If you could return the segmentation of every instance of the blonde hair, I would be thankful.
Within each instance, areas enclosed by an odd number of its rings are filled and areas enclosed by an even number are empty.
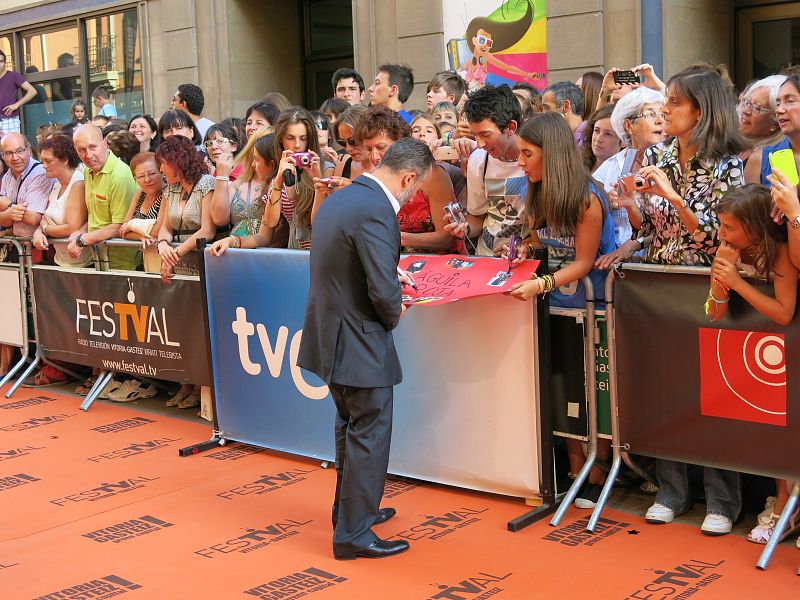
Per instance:
[[[255,176],[255,170],[253,166],[254,152],[254,148],[257,140],[273,132],[273,127],[264,127],[254,132],[248,140],[240,153],[237,156],[234,161],[234,165],[242,165],[242,171],[238,179],[244,182],[252,180]]]

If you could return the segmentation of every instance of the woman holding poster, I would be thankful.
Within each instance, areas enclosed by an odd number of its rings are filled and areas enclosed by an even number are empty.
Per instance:
[[[529,180],[526,207],[531,234],[520,246],[519,257],[513,264],[529,257],[533,247],[548,247],[549,255],[563,260],[563,267],[553,273],[512,285],[510,294],[519,300],[527,300],[539,294],[550,293],[550,305],[565,307],[577,307],[585,305],[585,295],[581,279],[589,274],[597,298],[603,297],[605,273],[593,267],[598,257],[615,249],[614,225],[607,206],[603,188],[590,176],[577,152],[571,130],[560,114],[550,112],[535,116],[520,129],[517,142],[520,150],[519,164]],[[592,509],[598,498],[606,476],[601,469],[594,467],[576,498],[576,507]],[[568,438],[566,442],[571,474],[576,474],[586,462],[580,440]],[[600,460],[608,458],[610,447],[606,442],[597,449]]]

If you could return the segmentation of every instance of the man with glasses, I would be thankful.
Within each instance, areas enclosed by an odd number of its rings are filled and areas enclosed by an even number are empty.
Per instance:
[[[7,70],[7,55],[0,49],[0,140],[8,133],[20,132],[19,108],[34,98],[38,94],[31,84],[18,72]],[[24,92],[22,98],[18,100],[19,90]]]
[[[11,227],[14,236],[23,237],[30,237],[38,226],[42,215],[47,207],[49,194],[52,187],[52,181],[46,175],[41,163],[32,159],[30,144],[21,133],[5,133],[0,142],[3,162],[9,167],[0,184],[0,226],[7,228]]]

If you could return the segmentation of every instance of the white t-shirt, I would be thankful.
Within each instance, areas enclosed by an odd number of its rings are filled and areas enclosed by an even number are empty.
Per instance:
[[[509,162],[501,161],[490,156],[482,149],[477,149],[470,155],[467,168],[467,211],[473,216],[484,216],[483,228],[476,251],[477,255],[492,256],[494,246],[504,244],[513,233],[525,238],[529,232],[525,209],[527,185],[527,179],[517,161]]]
[[[78,167],[74,172],[66,188],[62,191],[60,182],[56,179],[50,194],[47,208],[42,218],[44,223],[48,226],[62,225],[66,223],[66,204],[74,183],[84,180],[83,170]],[[57,265],[67,267],[86,267],[92,263],[92,252],[90,248],[84,248],[77,259],[71,257],[67,251],[65,244],[55,244],[55,255],[54,260]]]

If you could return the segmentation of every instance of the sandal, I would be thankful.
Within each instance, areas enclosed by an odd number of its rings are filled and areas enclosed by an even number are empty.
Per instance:
[[[62,371],[50,365],[46,365],[33,376],[26,378],[22,385],[24,387],[47,387],[68,382],[70,378]]]
[[[199,392],[192,391],[189,395],[179,402],[178,407],[180,409],[184,409],[193,408],[199,406],[201,400]]]
[[[177,392],[166,401],[166,407],[176,407],[186,398],[191,394],[191,388],[185,391],[179,388]]]
[[[91,390],[97,380],[96,376],[91,376],[85,380],[82,384],[76,387],[74,391],[76,395],[83,396],[87,396]]]
[[[757,524],[747,536],[748,541],[759,544],[766,544],[769,540],[774,532],[775,527],[781,515],[771,512],[768,516],[763,514],[759,516]],[[800,510],[797,510],[789,520],[788,524],[779,541],[783,541],[785,539],[800,527]]]

